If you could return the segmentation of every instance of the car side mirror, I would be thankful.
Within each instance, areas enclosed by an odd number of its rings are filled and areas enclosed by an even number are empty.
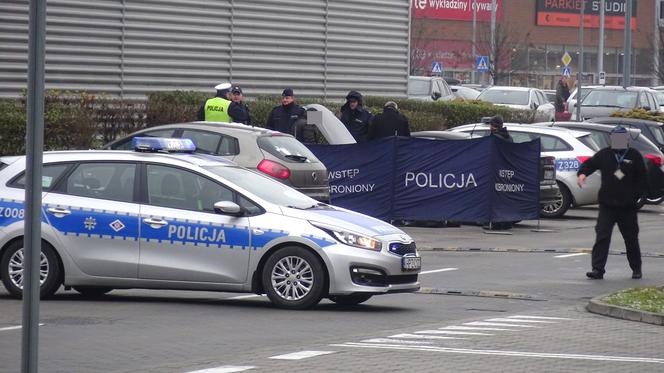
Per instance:
[[[214,211],[219,214],[225,215],[236,216],[242,216],[243,212],[242,208],[237,204],[231,201],[219,201],[214,204]]]
[[[531,106],[533,110],[535,110],[540,106],[536,103],[532,103],[532,104]]]
[[[437,100],[441,98],[442,96],[440,92],[435,92],[432,94],[432,98],[435,100]]]

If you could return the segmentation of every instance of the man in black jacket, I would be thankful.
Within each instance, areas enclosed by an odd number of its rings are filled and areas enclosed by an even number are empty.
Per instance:
[[[394,136],[404,136],[409,137],[410,135],[409,123],[406,117],[399,113],[397,104],[392,101],[388,101],[384,106],[383,113],[375,116],[372,121],[369,131],[368,138],[371,140]]]
[[[490,127],[490,135],[494,136],[508,142],[514,142],[511,136],[507,130],[504,126],[503,118],[497,114],[496,116],[483,118],[483,122],[488,123]]]
[[[363,107],[363,97],[358,91],[350,91],[346,97],[346,103],[342,106],[341,111],[340,120],[346,127],[358,144],[359,143],[367,141],[367,137],[370,123],[372,119],[372,114]]]
[[[611,133],[611,147],[604,148],[598,152],[591,158],[583,163],[578,173],[578,185],[583,187],[586,177],[597,171],[601,171],[601,185],[598,196],[600,206],[596,229],[596,239],[592,252],[592,270],[585,275],[592,279],[602,279],[605,272],[605,265],[607,260],[613,227],[617,223],[626,245],[627,257],[630,266],[633,272],[632,278],[638,279],[642,278],[641,265],[641,257],[638,239],[637,201],[644,195],[647,189],[647,178],[645,166],[641,154],[628,146],[630,135],[624,127],[618,127]]]
[[[570,91],[568,81],[564,75],[559,81],[556,88],[555,107],[555,112],[563,112],[565,108],[564,104],[570,96]]]
[[[229,106],[228,112],[234,122],[249,125],[251,125],[250,113],[249,108],[243,101],[243,92],[240,86],[234,85],[231,90],[231,102]]]
[[[269,115],[266,125],[267,128],[284,133],[295,135],[294,122],[305,116],[305,109],[295,103],[293,90],[290,88],[285,88],[282,93],[282,105],[274,108]]]

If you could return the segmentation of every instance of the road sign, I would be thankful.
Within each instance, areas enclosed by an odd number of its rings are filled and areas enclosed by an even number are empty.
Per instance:
[[[604,71],[600,71],[602,72],[599,72],[599,84],[601,85],[605,85],[606,83],[606,73]]]
[[[476,67],[477,71],[482,72],[488,72],[489,70],[489,57],[487,56],[477,56],[476,59]]]
[[[569,78],[570,76],[571,78],[572,71],[570,67],[566,66],[562,69],[562,75]]]
[[[562,56],[561,61],[563,62],[564,66],[568,66],[571,62],[572,61],[572,57],[570,56],[568,52],[564,52],[566,53]]]
[[[432,68],[431,70],[432,74],[442,74],[443,67],[441,62],[436,61],[432,63]]]

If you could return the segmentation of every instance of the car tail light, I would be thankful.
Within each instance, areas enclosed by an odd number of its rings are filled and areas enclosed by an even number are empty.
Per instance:
[[[662,157],[658,156],[660,155],[652,154],[647,154],[646,153],[645,158],[649,160],[654,164],[659,167],[661,167],[663,163],[662,161]]]
[[[288,179],[290,176],[290,170],[284,166],[279,163],[268,160],[261,161],[257,167],[258,170],[276,178],[281,179]]]
[[[587,160],[591,158],[591,156],[577,156],[577,160],[582,164],[586,162]]]

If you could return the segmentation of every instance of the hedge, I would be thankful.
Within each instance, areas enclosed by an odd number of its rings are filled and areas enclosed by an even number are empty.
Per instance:
[[[664,124],[664,113],[658,112],[650,112],[640,108],[637,109],[633,109],[629,111],[617,111],[612,113],[611,116],[614,117],[629,118],[647,120],[652,121],[656,121]]]
[[[45,111],[45,150],[96,148],[119,137],[143,128],[169,123],[195,121],[201,104],[209,97],[206,93],[190,91],[157,92],[149,94],[146,100],[122,100],[93,95],[83,92],[47,91]],[[394,100],[399,105],[399,109],[409,120],[412,131],[433,130],[442,130],[469,123],[477,123],[482,117],[501,114],[506,122],[530,123],[534,120],[533,113],[528,111],[519,111],[475,101],[428,102],[382,97],[365,97],[365,108],[375,114],[380,113],[385,102]],[[0,101],[0,155],[24,154],[26,119],[25,99]],[[263,127],[272,108],[279,105],[280,96],[258,96],[248,102],[253,123]],[[335,113],[339,112],[343,101],[325,101],[309,98],[301,98],[296,101],[302,105],[315,103],[324,105]]]

